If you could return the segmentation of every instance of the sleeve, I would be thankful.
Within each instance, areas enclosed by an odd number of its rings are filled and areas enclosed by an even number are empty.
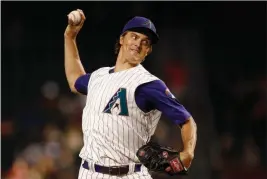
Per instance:
[[[176,124],[181,124],[185,122],[191,115],[185,108],[175,97],[170,91],[163,81],[159,80],[158,80],[143,84],[137,88],[136,93],[136,102],[139,108],[145,112],[148,112],[148,110],[156,109],[162,112],[162,114],[172,121]]]
[[[81,76],[76,80],[75,85],[74,85],[77,91],[82,94],[87,95],[87,92],[88,84],[91,74],[89,73],[87,74],[86,74],[82,76]]]

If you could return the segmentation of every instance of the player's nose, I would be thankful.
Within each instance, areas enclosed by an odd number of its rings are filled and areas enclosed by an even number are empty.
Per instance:
[[[138,54],[140,52],[141,48],[141,42],[136,42],[134,45],[133,49],[137,51],[138,51]]]
[[[141,44],[141,39],[136,40],[134,41],[134,45],[139,48],[140,48]]]

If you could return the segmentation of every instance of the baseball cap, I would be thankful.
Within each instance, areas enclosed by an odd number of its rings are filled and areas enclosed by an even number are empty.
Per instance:
[[[121,34],[122,34],[129,30],[145,34],[146,35],[151,39],[152,44],[156,44],[159,39],[159,35],[157,34],[156,29],[153,23],[150,19],[143,17],[139,16],[135,16],[135,17],[128,21],[124,27]]]

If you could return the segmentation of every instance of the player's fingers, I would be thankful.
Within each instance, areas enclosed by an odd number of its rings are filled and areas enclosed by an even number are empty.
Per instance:
[[[83,20],[87,19],[86,18],[82,10],[81,9],[77,9],[77,10],[81,15]]]
[[[68,24],[71,25],[73,25],[73,21],[70,17],[70,14],[67,15],[68,20]]]
[[[79,25],[81,28],[83,26],[85,19],[82,18],[82,19]]]

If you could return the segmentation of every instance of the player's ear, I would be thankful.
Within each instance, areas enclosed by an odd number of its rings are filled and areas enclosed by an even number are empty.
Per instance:
[[[146,55],[147,57],[152,51],[152,45],[151,45]]]
[[[123,40],[124,36],[120,36],[120,39],[119,42],[121,46],[123,44]]]
[[[126,31],[125,33],[123,33],[120,37],[120,39],[119,42],[121,46],[123,43],[124,38],[127,33]]]

